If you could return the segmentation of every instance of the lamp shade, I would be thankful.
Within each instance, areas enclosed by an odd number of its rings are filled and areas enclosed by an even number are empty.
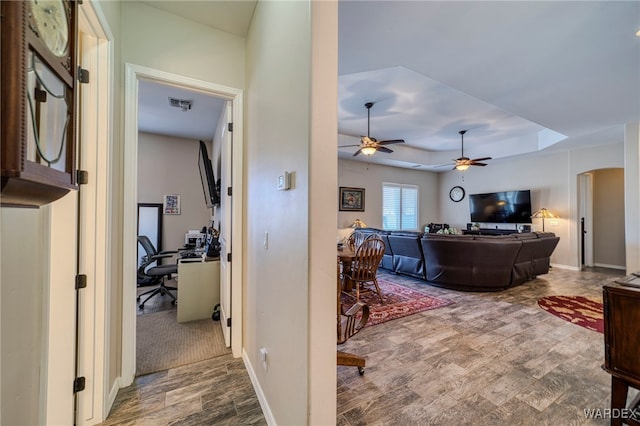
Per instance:
[[[542,208],[532,214],[531,218],[557,218],[557,216],[553,214],[548,210],[546,208]]]
[[[349,226],[352,228],[363,228],[367,227],[367,225],[359,219],[357,219]]]
[[[369,147],[364,147],[361,149],[361,153],[367,156],[371,156],[372,155],[376,152],[376,148],[371,146],[367,146]]]
[[[532,214],[531,218],[541,218],[542,220],[542,225],[543,233],[545,230],[545,219],[550,218],[557,218],[557,216],[548,211],[546,208],[542,208]]]

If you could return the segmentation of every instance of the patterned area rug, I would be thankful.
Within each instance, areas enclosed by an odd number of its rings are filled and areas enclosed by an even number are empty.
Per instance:
[[[597,300],[580,296],[549,296],[538,299],[538,305],[546,311],[564,320],[591,330],[603,333],[604,328],[603,313],[603,304]]]
[[[382,293],[386,303],[382,305],[375,291],[360,294],[360,299],[369,305],[370,311],[370,315],[367,324],[369,326],[378,324],[428,310],[452,304],[453,302],[448,300],[442,299],[417,291],[405,286],[399,285],[384,279],[379,278],[378,282]],[[348,294],[342,293],[341,297],[342,303],[346,310],[355,303],[355,296]],[[372,284],[370,287],[374,288]]]

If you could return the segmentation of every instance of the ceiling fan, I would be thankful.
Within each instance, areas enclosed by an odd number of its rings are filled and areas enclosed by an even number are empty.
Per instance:
[[[378,141],[374,138],[369,136],[370,126],[370,109],[374,104],[373,102],[369,102],[364,105],[367,109],[367,136],[361,136],[360,144],[340,146],[340,148],[345,147],[353,147],[357,146],[360,148],[352,156],[356,156],[361,153],[367,156],[373,155],[376,151],[388,153],[392,153],[394,151],[383,145],[386,145],[404,143],[404,140],[400,139]]]
[[[471,166],[486,166],[487,164],[481,162],[492,158],[490,157],[485,157],[473,159],[468,159],[470,158],[464,156],[464,135],[466,132],[466,130],[462,130],[458,132],[461,136],[461,155],[459,158],[455,159],[454,170],[458,170],[462,171],[466,170]]]

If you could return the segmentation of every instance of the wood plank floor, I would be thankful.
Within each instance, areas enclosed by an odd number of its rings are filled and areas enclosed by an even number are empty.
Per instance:
[[[509,290],[497,293],[468,293],[435,288],[413,279],[395,276],[404,284],[434,295],[454,300],[455,304],[364,329],[340,349],[367,356],[366,373],[361,378],[354,367],[338,367],[338,425],[516,425],[574,425],[609,424],[609,420],[587,418],[584,411],[609,408],[610,376],[601,369],[604,356],[603,335],[564,321],[537,307],[538,298],[549,295],[579,295],[600,297],[603,283],[621,276],[622,272],[603,270],[577,272],[553,268],[549,274]]]
[[[538,298],[549,295],[579,295],[601,297],[601,285],[624,274],[610,270],[570,271],[554,268],[550,273],[518,287],[500,293],[468,293],[437,288],[411,278],[387,274],[388,278],[429,294],[454,300],[454,304],[364,329],[340,348],[346,351],[367,356],[366,374],[359,376],[355,367],[337,367],[337,425],[609,425],[609,419],[589,419],[584,410],[602,410],[609,407],[610,377],[600,367],[603,361],[603,335],[564,321],[540,309],[537,305]],[[135,384],[120,391],[106,425],[209,425],[266,424],[242,361],[226,356],[138,378]]]

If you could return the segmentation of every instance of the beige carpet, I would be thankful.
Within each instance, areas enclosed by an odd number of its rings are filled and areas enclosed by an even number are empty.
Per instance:
[[[137,335],[136,360],[137,368],[136,375],[142,375],[164,370],[231,353],[230,348],[225,347],[224,340],[220,323],[209,319],[178,323],[176,317],[176,309],[164,311],[137,316]]]

